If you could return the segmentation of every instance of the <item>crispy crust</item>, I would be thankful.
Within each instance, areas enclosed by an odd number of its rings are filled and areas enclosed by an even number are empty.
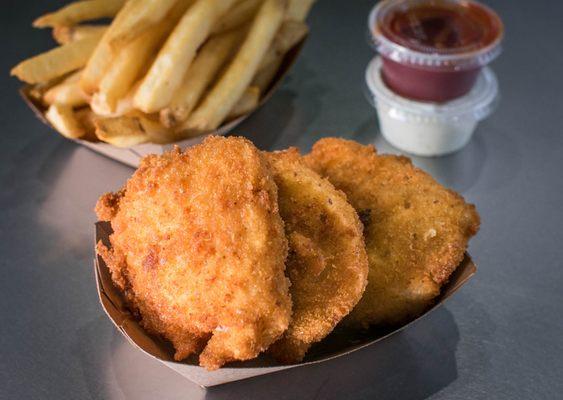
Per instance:
[[[95,207],[95,211],[98,217],[98,221],[110,221],[114,218],[116,214],[119,209],[119,204],[124,194],[123,190],[114,193],[110,192],[103,195],[99,198]]]
[[[433,301],[439,293],[442,286],[462,260],[470,237],[477,233],[480,223],[479,216],[474,206],[466,203],[460,195],[441,186],[428,174],[413,166],[408,158],[388,155],[377,155],[374,146],[364,146],[355,142],[333,138],[325,138],[315,144],[311,153],[305,157],[307,164],[321,175],[327,177],[338,189],[343,190],[363,221],[369,264],[368,286],[362,299],[347,319],[349,324],[366,326],[371,324],[390,325],[401,323],[422,313]]]
[[[289,283],[283,272],[287,245],[277,204],[277,189],[263,156],[248,140],[233,137],[227,138],[213,137],[183,153],[177,149],[161,156],[147,156],[120,194],[102,196],[96,208],[100,218],[110,220],[114,233],[109,237],[113,248],[107,249],[100,243],[97,249],[110,268],[114,282],[125,294],[133,308],[138,310],[145,328],[170,340],[176,349],[175,359],[181,360],[205,346],[200,356],[200,365],[213,370],[227,362],[254,358],[282,335],[290,322],[291,302],[288,290]]]
[[[301,361],[312,343],[320,341],[330,333],[341,319],[348,314],[361,298],[367,283],[368,268],[361,223],[353,207],[348,203],[344,194],[305,165],[297,150],[293,148],[286,151],[267,154],[279,192],[279,206],[290,248],[286,272],[291,282],[290,292],[293,300],[293,316],[289,327],[284,336],[271,347],[270,351],[278,361],[288,363]]]

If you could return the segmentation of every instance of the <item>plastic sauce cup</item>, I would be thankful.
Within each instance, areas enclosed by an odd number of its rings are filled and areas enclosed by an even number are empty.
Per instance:
[[[486,67],[481,70],[472,89],[464,96],[446,103],[434,103],[417,101],[400,96],[389,89],[382,78],[383,62],[381,57],[376,57],[369,63],[365,76],[368,92],[368,100],[376,107],[382,133],[386,140],[399,149],[415,155],[424,156],[438,156],[448,154],[459,150],[469,142],[478,123],[489,115],[494,109],[498,101],[498,85],[496,77],[490,68]]]
[[[385,0],[374,7],[369,15],[368,24],[372,44],[383,58],[383,79],[390,88],[402,96],[421,101],[444,102],[463,96],[471,90],[482,68],[489,63],[500,54],[504,28],[502,22],[496,13],[482,4],[469,0]]]

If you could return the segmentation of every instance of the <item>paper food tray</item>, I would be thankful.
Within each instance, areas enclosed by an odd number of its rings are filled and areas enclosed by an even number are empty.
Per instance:
[[[379,341],[399,332],[415,321],[423,317],[439,306],[469,280],[476,271],[476,267],[467,253],[464,259],[452,276],[434,305],[423,314],[402,326],[391,330],[371,330],[363,332],[341,330],[337,329],[321,342],[313,346],[307,354],[303,362],[289,365],[280,365],[263,353],[255,360],[230,363],[218,370],[210,372],[199,366],[196,355],[182,362],[176,362],[173,358],[174,350],[171,344],[164,340],[149,334],[141,327],[138,321],[129,311],[123,296],[119,290],[113,285],[108,267],[101,257],[97,256],[95,260],[95,271],[97,287],[100,301],[104,310],[116,327],[132,345],[202,387],[208,387],[289,369],[322,362],[344,356],[365,347],[373,345]],[[101,240],[105,245],[109,247],[109,235],[113,232],[109,222],[97,222],[96,227],[96,243]]]
[[[102,142],[92,142],[79,139],[75,139],[74,141],[106,156],[133,167],[138,167],[141,158],[149,154],[161,154],[172,149],[175,144],[183,149],[202,142],[205,137],[211,135],[225,135],[241,123],[266,102],[273,94],[279,86],[291,67],[295,62],[304,44],[307,37],[305,37],[287,53],[278,71],[271,84],[262,97],[257,108],[250,113],[239,117],[224,124],[216,130],[196,137],[173,143],[164,145],[148,143],[134,146],[127,148],[121,148]],[[31,86],[27,85],[20,89],[20,93],[27,104],[34,112],[37,117],[44,123],[54,129],[44,116],[47,109],[42,103],[30,95]]]

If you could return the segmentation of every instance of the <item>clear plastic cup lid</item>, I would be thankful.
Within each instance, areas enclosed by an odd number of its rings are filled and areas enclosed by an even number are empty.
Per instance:
[[[498,102],[498,83],[495,75],[491,69],[487,67],[483,68],[479,75],[475,84],[469,93],[452,101],[442,103],[422,102],[405,98],[396,94],[386,86],[381,76],[382,59],[378,56],[373,59],[367,67],[365,76],[367,87],[369,91],[368,99],[374,106],[385,105],[391,109],[395,118],[410,121],[416,120],[420,122],[441,120],[446,121],[470,118],[479,121],[490,115]]]
[[[502,22],[496,13],[488,7],[472,0],[383,0],[370,11],[368,20],[369,38],[373,47],[383,56],[399,63],[434,69],[448,69],[461,70],[481,67],[489,63],[500,54],[504,28]]]

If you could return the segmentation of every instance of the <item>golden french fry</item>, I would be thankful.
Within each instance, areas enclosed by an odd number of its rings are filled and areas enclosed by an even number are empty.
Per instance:
[[[165,144],[174,142],[179,140],[179,138],[174,131],[167,128],[162,125],[158,119],[154,119],[148,116],[138,113],[137,116],[143,128],[148,135],[152,143]]]
[[[103,38],[94,51],[87,63],[81,78],[80,85],[83,91],[88,94],[93,94],[98,88],[99,83],[106,69],[111,63],[113,56],[108,44],[105,39],[109,31],[106,31]]]
[[[71,139],[75,139],[84,136],[85,130],[77,119],[71,106],[59,104],[53,104],[48,109],[45,115],[46,119],[50,122],[55,129],[64,136]]]
[[[186,120],[189,114],[197,104],[204,92],[211,83],[227,60],[235,51],[246,30],[241,28],[241,29],[230,31],[213,37],[199,50],[195,59],[187,71],[180,86],[174,95],[168,107],[160,111],[160,117],[161,123],[167,127],[172,127]]]
[[[99,85],[99,91],[94,94],[94,106],[96,112],[102,115],[122,115],[120,110],[129,108],[123,106],[121,99],[126,95],[130,96],[131,87],[135,81],[146,73],[152,62],[155,52],[177,23],[191,3],[191,0],[182,0],[175,5],[164,20],[153,26],[125,46],[112,63],[103,77]],[[132,105],[132,98],[127,100],[127,106]]]
[[[87,38],[61,46],[23,61],[11,70],[11,74],[28,83],[39,83],[48,81],[80,68],[86,64],[90,56],[94,50],[102,35],[98,34]]]
[[[129,114],[122,116],[110,118],[97,117],[95,123],[97,136],[102,140],[120,147],[128,147],[143,143],[149,142],[163,144],[170,143],[178,140],[178,136],[172,131],[161,125],[155,117],[136,110]]]
[[[81,77],[80,85],[86,94],[93,94],[98,88],[99,83],[108,67],[113,61],[115,53],[110,46],[110,41],[112,38],[112,32],[120,28],[120,25],[124,23],[128,15],[136,3],[131,1],[127,1],[117,14],[110,26],[105,32],[88,61]]]
[[[258,105],[260,97],[260,89],[255,86],[251,86],[246,89],[241,97],[235,104],[235,105],[229,113],[226,119],[233,119],[240,116],[247,114],[254,110]]]
[[[94,142],[98,140],[95,134],[96,129],[95,124],[96,118],[98,118],[94,112],[88,107],[84,107],[79,109],[74,112],[76,118],[84,130],[85,131],[84,135],[80,137],[80,139]]]
[[[285,2],[281,0],[266,0],[260,8],[247,36],[239,51],[218,82],[200,104],[187,120],[186,128],[200,130],[208,130],[215,129],[221,124],[249,84],[256,72],[261,60],[264,56],[282,22],[285,11]]]
[[[178,0],[129,0],[132,4],[131,8],[125,16],[125,19],[113,30],[110,41],[110,45],[114,47],[128,42],[139,35],[145,30],[158,23],[163,20]],[[186,3],[186,0],[180,0],[181,3]]]
[[[127,95],[119,99],[116,106],[114,110],[110,110],[109,105],[102,100],[105,100],[99,97],[97,92],[93,95],[90,101],[90,106],[95,113],[100,116],[107,117],[115,117],[129,115],[136,111],[133,104],[133,98],[136,91],[138,87],[140,82],[136,82],[133,86],[127,94]]]
[[[179,141],[200,136],[205,134],[209,132],[190,129],[182,127],[176,131],[175,136],[176,137],[175,141]]]
[[[305,37],[308,31],[308,27],[305,23],[291,20],[288,20],[283,22],[272,43],[266,54],[260,63],[259,70],[267,66],[283,56],[301,40]]]
[[[185,73],[195,57],[197,49],[208,37],[212,27],[220,16],[233,4],[235,0],[198,0],[189,8],[166,41],[141,84],[133,102],[137,108],[147,113],[156,112],[167,106],[170,102],[173,95],[180,85]]]
[[[252,80],[251,85],[259,88],[262,93],[266,92],[269,88],[272,81],[276,75],[280,67],[283,60],[283,55],[278,55],[275,60],[271,62],[267,65],[260,69],[256,74]]]
[[[51,80],[28,86],[28,88],[26,91],[26,95],[38,103],[42,103],[44,94],[52,87],[59,84],[66,78],[62,76]]]
[[[138,119],[130,117],[122,117],[106,118],[100,117],[95,120],[94,124],[96,128],[96,136],[103,141],[118,147],[129,147],[148,142],[151,139],[143,129]]]
[[[124,47],[116,57],[100,82],[98,95],[107,105],[112,113],[115,109],[118,101],[128,93],[134,83],[149,63],[158,47],[162,42],[173,27],[174,26],[164,21],[150,28]]]
[[[259,88],[255,86],[251,86],[246,89],[241,97],[230,112],[226,119],[231,120],[251,112],[258,106],[260,98],[260,92]],[[182,127],[178,128],[172,141],[177,141],[201,135],[206,132],[191,129],[182,125]]]
[[[289,0],[288,8],[286,15],[286,19],[291,20],[300,21],[304,21],[306,18],[316,0]]]
[[[100,116],[105,117],[114,117],[123,116],[129,114],[135,110],[133,103],[133,93],[128,94],[117,102],[115,109],[111,110],[108,104],[104,102],[102,98],[96,92],[91,98],[90,102],[90,106],[95,113]]]
[[[35,102],[41,102],[43,101],[43,97],[48,88],[42,85],[33,85],[33,86],[29,88],[26,94],[31,99]]]
[[[106,25],[77,25],[75,26],[58,26],[54,27],[52,33],[54,38],[57,43],[62,44],[66,44],[74,41],[83,39],[91,36],[96,34],[103,33],[109,27]]]
[[[302,22],[291,20],[285,20],[275,37],[274,42],[262,60],[257,73],[254,77],[251,84],[258,87],[262,93],[266,92],[277,73],[287,52],[295,46],[308,32],[308,27]]]
[[[259,7],[263,2],[263,0],[242,0],[237,3],[220,18],[212,30],[212,34],[219,34],[239,27],[250,21],[255,15]]]
[[[48,27],[67,26],[74,25],[83,21],[92,20],[103,18],[109,18],[115,16],[124,4],[125,0],[88,0],[72,3],[62,8],[55,12],[44,15],[40,17],[33,22],[33,26],[39,28]]]
[[[88,104],[89,97],[82,91],[79,85],[79,82],[81,71],[77,71],[59,84],[52,87],[46,91],[43,97],[43,101],[48,105],[57,104],[67,105],[73,107],[81,106]]]

